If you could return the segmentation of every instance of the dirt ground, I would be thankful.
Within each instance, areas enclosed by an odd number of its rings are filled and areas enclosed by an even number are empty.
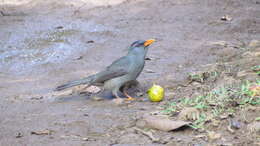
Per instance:
[[[229,58],[241,53],[241,49],[254,40],[260,40],[260,0],[137,0],[73,0],[69,1],[63,0],[59,1],[49,0],[1,0],[0,5],[0,101],[0,145],[6,146],[29,145],[113,145],[181,145],[257,145],[256,140],[240,136],[245,134],[242,129],[236,134],[223,134],[224,139],[212,141],[199,138],[201,132],[189,128],[181,131],[167,132],[156,131],[155,136],[163,140],[159,143],[153,143],[148,137],[137,132],[133,129],[137,120],[141,118],[143,114],[160,110],[161,106],[183,94],[193,94],[192,87],[171,94],[170,88],[176,88],[187,81],[188,73],[201,70],[204,65],[225,61]],[[71,89],[61,93],[54,93],[53,89],[58,85],[70,80],[81,78],[99,71],[116,59],[126,54],[126,49],[134,40],[155,38],[157,41],[150,46],[145,68],[138,79],[144,91],[155,82],[166,88],[166,96],[164,101],[159,103],[153,103],[147,100],[146,93],[136,101],[118,106],[110,100],[96,101],[91,100],[88,95],[71,94]],[[226,49],[215,47],[213,43],[226,41],[230,47],[225,46]],[[257,65],[260,61],[258,56],[250,65]],[[39,135],[32,133],[36,131],[44,133]]]

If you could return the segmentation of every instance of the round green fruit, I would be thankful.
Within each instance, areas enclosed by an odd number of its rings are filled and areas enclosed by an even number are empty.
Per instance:
[[[154,85],[147,91],[150,101],[155,102],[159,102],[163,100],[164,96],[164,88],[160,87],[162,86],[156,85]]]

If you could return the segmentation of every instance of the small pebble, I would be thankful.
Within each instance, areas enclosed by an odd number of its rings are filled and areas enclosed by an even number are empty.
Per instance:
[[[231,128],[236,129],[240,129],[241,127],[241,123],[235,120],[230,120],[230,122]]]

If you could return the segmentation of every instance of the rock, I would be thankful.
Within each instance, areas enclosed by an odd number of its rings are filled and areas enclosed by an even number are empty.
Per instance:
[[[56,29],[63,29],[65,27],[61,26],[57,26],[57,27],[54,28]]]
[[[249,43],[248,47],[253,48],[259,47],[260,45],[260,41],[258,40],[253,40]]]
[[[242,57],[259,57],[260,56],[260,52],[256,51],[258,52],[254,52],[248,51],[244,53],[243,52]]]
[[[124,100],[125,99],[120,98],[116,98],[112,100],[115,104],[119,105],[123,104]]]
[[[230,114],[222,114],[224,115],[220,115],[219,118],[222,120],[229,118],[227,117],[232,117],[234,115]]]
[[[218,127],[220,125],[220,121],[218,120],[213,119],[212,121],[212,125],[216,127]]]
[[[23,134],[19,132],[15,134],[17,135],[14,137],[19,138],[23,137]]]
[[[68,90],[64,90],[52,93],[52,96],[59,96],[70,95],[74,93],[74,90],[72,89],[66,89]]]
[[[85,43],[95,43],[95,41],[91,40],[90,40]]]
[[[219,133],[217,133],[213,131],[208,131],[208,138],[211,140],[215,140],[221,138],[221,134]]]
[[[201,144],[195,144],[192,146],[204,146]]]
[[[232,19],[233,18],[228,15],[223,15],[225,16],[221,17],[221,20],[224,21],[231,21]]]
[[[144,92],[137,92],[136,95],[138,97],[140,97],[144,95]]]
[[[97,93],[101,91],[101,88],[100,88],[96,86],[91,86],[87,88],[86,91],[92,93]]]
[[[212,66],[206,70],[197,72],[190,73],[188,77],[189,82],[197,82],[202,83],[206,81],[206,80],[215,81],[218,76],[217,68],[216,66]]]
[[[236,120],[230,120],[230,127],[233,129],[240,129],[241,127],[241,123]]]
[[[193,73],[189,74],[188,79],[190,82],[196,81],[195,82],[203,83],[206,78],[207,77],[205,77],[203,72],[195,72],[197,73]]]
[[[146,69],[145,72],[148,73],[154,73],[156,72],[150,69]]]

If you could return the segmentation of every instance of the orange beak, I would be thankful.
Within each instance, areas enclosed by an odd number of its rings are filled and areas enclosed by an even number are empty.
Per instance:
[[[152,39],[148,39],[150,40],[146,40],[146,42],[144,44],[145,47],[149,46],[151,44],[156,40]]]

